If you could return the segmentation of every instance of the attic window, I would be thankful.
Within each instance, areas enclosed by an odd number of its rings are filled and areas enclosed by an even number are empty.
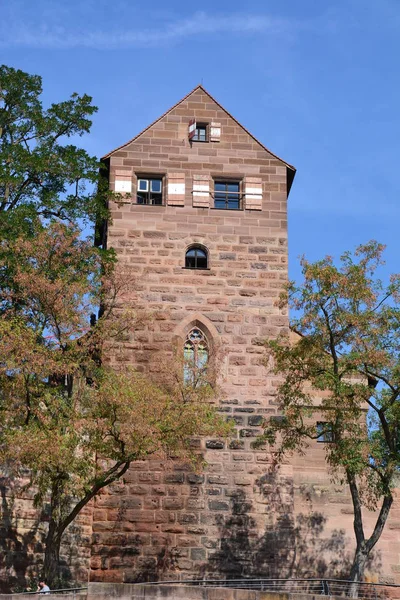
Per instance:
[[[207,132],[208,128],[207,124],[205,124],[197,123],[196,125],[195,132],[192,138],[192,141],[203,142],[209,141],[208,140],[208,135],[207,137],[208,130]]]

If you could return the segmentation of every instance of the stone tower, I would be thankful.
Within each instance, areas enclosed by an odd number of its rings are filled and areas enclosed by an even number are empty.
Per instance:
[[[290,511],[291,489],[282,484],[277,509],[271,511],[271,493],[266,501],[266,490],[272,486],[265,474],[270,456],[251,447],[264,416],[275,414],[275,380],[267,377],[262,361],[264,339],[273,338],[288,327],[287,311],[278,308],[275,303],[287,279],[287,199],[296,170],[268,150],[228,113],[201,85],[197,87],[167,112],[130,141],[103,157],[108,170],[110,188],[122,194],[123,203],[112,207],[112,223],[104,233],[103,242],[114,248],[120,261],[126,261],[138,276],[137,301],[154,312],[157,317],[114,357],[146,369],[152,355],[177,341],[198,360],[214,346],[223,346],[219,369],[219,382],[223,392],[219,408],[237,422],[237,437],[230,442],[203,440],[202,445],[208,465],[204,474],[196,475],[179,468],[166,470],[161,461],[150,461],[133,466],[123,482],[96,498],[93,520],[93,539],[90,577],[92,581],[133,581],[191,577],[206,574],[233,576],[256,571],[252,539],[276,526],[276,520]],[[273,557],[264,554],[262,570],[265,575],[273,575]]]

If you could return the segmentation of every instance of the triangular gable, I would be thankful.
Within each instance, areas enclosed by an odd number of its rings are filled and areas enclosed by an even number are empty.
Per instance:
[[[272,152],[265,146],[228,112],[202,85],[198,85],[183,98],[143,130],[127,142],[113,150],[101,158],[102,160],[106,159],[113,155],[116,152],[124,148],[139,138],[143,134],[165,117],[168,114],[189,98],[192,94],[199,90],[200,90],[205,94],[237,124],[241,128],[264,150],[283,163],[287,168],[290,173],[288,173],[288,181],[290,182],[289,189],[297,169]]]

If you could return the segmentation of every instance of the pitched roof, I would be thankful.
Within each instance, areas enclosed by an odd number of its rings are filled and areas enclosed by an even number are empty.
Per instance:
[[[227,113],[230,118],[236,123],[257,143],[270,154],[279,160],[291,171],[290,184],[293,180],[296,171],[295,167],[291,165],[272,152],[265,146],[254,136],[217,101],[202,85],[198,85],[183,98],[165,112],[158,118],[139,133],[127,142],[103,156],[102,159],[107,159],[114,153],[130,144],[163,118],[170,112],[177,107],[196,91],[199,90],[208,95],[211,100]]]

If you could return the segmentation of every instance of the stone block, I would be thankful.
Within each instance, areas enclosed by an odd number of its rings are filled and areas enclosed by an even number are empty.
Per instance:
[[[206,444],[206,448],[211,449],[224,449],[225,447],[225,443],[221,440],[207,440],[205,446]]]
[[[228,502],[225,502],[217,500],[213,500],[208,502],[209,509],[213,511],[228,511],[230,510],[230,506]]]

